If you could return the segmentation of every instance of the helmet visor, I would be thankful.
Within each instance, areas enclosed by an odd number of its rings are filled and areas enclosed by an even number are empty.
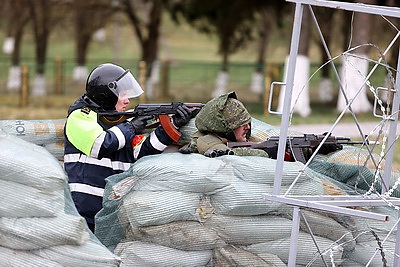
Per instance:
[[[136,97],[142,94],[143,90],[139,84],[131,73],[130,70],[126,70],[114,83],[115,87],[115,89],[114,93],[120,98],[131,98]]]

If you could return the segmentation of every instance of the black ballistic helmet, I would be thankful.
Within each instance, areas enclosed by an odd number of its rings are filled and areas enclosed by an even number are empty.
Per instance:
[[[111,63],[107,63],[98,66],[92,70],[88,77],[86,84],[86,94],[88,98],[105,110],[114,110],[119,97],[124,98],[128,98],[137,97],[144,92],[129,70],[126,70],[119,66]]]

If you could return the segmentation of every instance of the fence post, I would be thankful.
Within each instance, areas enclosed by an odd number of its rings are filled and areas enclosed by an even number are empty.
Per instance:
[[[161,98],[164,102],[165,101],[169,98],[169,78],[170,68],[170,64],[169,60],[165,60],[162,62],[161,77]]]
[[[24,64],[21,68],[21,85],[20,100],[19,105],[20,103],[20,107],[24,107],[28,106],[29,102],[29,70],[27,66],[25,65]]]
[[[62,60],[60,57],[56,57],[55,60],[55,65],[54,84],[54,91],[55,95],[61,95],[62,93]]]
[[[146,73],[147,75],[146,62],[144,61],[140,61],[139,64],[139,83],[143,89],[144,91],[146,87]],[[146,103],[146,92],[143,93],[143,94],[139,96],[139,103]]]

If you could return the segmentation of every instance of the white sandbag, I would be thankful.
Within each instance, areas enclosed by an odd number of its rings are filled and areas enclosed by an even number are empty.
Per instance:
[[[263,157],[249,156],[226,156],[217,158],[230,165],[234,168],[235,176],[244,181],[249,182],[274,185],[276,163],[277,161],[273,159]],[[297,162],[284,162],[281,185],[290,185],[294,180],[304,166],[304,165]],[[303,174],[300,175],[299,182],[310,179]]]
[[[15,249],[22,249],[26,250],[33,249],[47,248],[52,246],[65,245],[69,244],[74,245],[78,245],[82,244],[88,240],[89,236],[86,230],[86,225],[83,217],[79,216],[68,215],[64,213],[60,213],[57,217],[37,217],[15,218],[0,218],[0,243],[3,246]]]
[[[186,267],[191,267],[206,266],[211,259],[212,255],[212,250],[198,251],[185,251],[153,244],[136,241],[124,242],[119,244],[115,250],[114,253],[121,257],[121,267],[126,266],[132,267],[136,266],[140,267],[147,266],[173,267],[177,266]]]
[[[200,195],[196,193],[192,193],[176,191],[131,191],[122,202],[119,213],[120,224],[129,223],[133,227],[156,225],[168,223],[175,221],[190,220],[197,221],[196,210],[200,200]]]
[[[269,258],[265,257],[263,259],[256,255],[250,252],[238,247],[230,246],[225,246],[227,247],[218,248],[214,250],[213,259],[213,266],[258,266],[263,267],[261,266],[270,267],[286,267],[287,265],[280,260],[276,255],[269,255]]]
[[[25,141],[17,137],[0,134],[0,180],[12,181],[50,192],[63,189],[67,178],[64,170],[57,159],[44,148],[34,144]]]
[[[272,193],[273,185],[244,182],[234,182],[229,186],[222,189],[218,192],[211,196],[211,204],[216,209],[217,213],[225,215],[239,215],[244,216],[264,214],[277,209],[281,204],[276,202],[266,201],[263,199],[262,195],[266,193]]]
[[[0,246],[0,266],[9,267],[60,267],[64,266],[59,263],[53,261],[33,254],[28,251],[19,250],[15,250]]]
[[[263,195],[266,194],[271,194],[273,190],[273,185],[265,184],[253,183],[241,181],[242,182],[234,182],[211,196],[211,203],[218,213],[225,215],[235,215],[244,216],[265,214],[277,210],[284,205],[280,203],[264,200]],[[296,183],[290,193],[290,195],[321,195],[323,192],[322,184],[310,179],[301,183]],[[288,187],[282,186],[282,192],[286,191]]]
[[[11,136],[15,136],[24,140],[28,142],[42,146],[49,144],[58,142],[62,142],[64,138],[64,129],[65,119],[55,119],[53,120],[0,120],[0,129],[5,133]]]
[[[153,243],[164,246],[184,250],[209,250],[218,247],[224,247],[226,244],[216,232],[202,224],[198,222],[190,221],[181,221],[177,222],[174,222],[167,224],[155,226],[144,227],[132,230],[131,228],[126,235],[126,240],[136,240],[149,243]]]
[[[31,250],[34,254],[42,257],[59,263],[63,266],[67,266],[98,267],[106,267],[119,266],[120,260],[117,256],[110,252],[109,250],[99,243],[90,240],[81,245],[76,246],[72,245],[54,246],[49,248],[36,250]]]
[[[55,216],[57,212],[64,209],[64,196],[63,192],[48,192],[40,190],[39,189],[10,181],[0,180],[0,217],[48,217]]]
[[[352,260],[348,258],[344,258],[340,266],[341,267],[365,267],[365,265],[359,263]]]
[[[354,231],[354,236],[357,236],[357,243],[361,242],[365,242],[369,241],[376,242],[376,237],[372,234],[371,229],[380,237],[385,237],[391,232],[393,233],[387,238],[390,240],[395,240],[396,238],[395,236],[396,232],[392,232],[393,227],[397,223],[398,215],[398,210],[396,210],[386,206],[382,206],[380,207],[371,207],[365,208],[366,211],[380,214],[389,215],[391,219],[389,221],[383,222],[377,220],[367,219],[359,217],[353,216],[352,219],[354,223],[352,226],[352,230]]]
[[[217,159],[212,159],[199,154],[186,155],[179,153],[169,153],[165,154],[143,157],[135,163],[135,167],[131,169],[130,175],[138,178],[134,187],[135,190],[150,191],[157,191],[164,190],[171,191],[204,192],[211,192],[229,185],[233,181],[238,179],[234,176],[233,167]]]
[[[297,241],[297,249],[296,264],[303,265],[312,264],[312,266],[324,266],[324,264],[318,253],[318,251],[310,235],[302,232],[300,232]],[[288,262],[289,251],[291,238],[289,237],[283,239],[251,245],[244,248],[249,251],[256,254],[260,257],[263,258],[265,254],[275,254],[286,263]],[[324,258],[327,263],[333,263],[338,266],[341,262],[343,252],[343,248],[330,240],[322,237],[314,236],[319,249],[324,254]]]
[[[226,216],[214,214],[211,218],[204,223],[206,227],[214,230],[226,243],[234,245],[247,245],[266,242],[280,239],[291,236],[292,221],[287,219],[276,216]]]
[[[369,266],[384,266],[383,261],[386,261],[386,266],[392,266],[394,260],[393,255],[395,246],[395,242],[390,241],[386,241],[386,242],[382,244],[384,256],[382,257],[380,249],[379,251],[379,246],[376,240],[372,241],[357,243],[355,250],[350,254],[349,253],[348,258],[364,266],[370,261],[371,261]],[[372,257],[375,253],[375,255],[372,259]]]
[[[300,222],[300,229],[305,232],[309,231],[307,226],[304,221],[304,216],[306,219],[308,224],[311,229],[313,234],[319,236],[329,239],[336,242],[342,246],[345,251],[350,251],[354,250],[356,243],[352,231],[346,228],[333,219],[326,215],[316,212],[305,210],[301,210],[302,215],[303,213],[302,219]]]
[[[251,134],[256,138],[262,140],[267,140],[269,137],[274,136],[279,136],[280,130],[280,128],[276,126],[273,126],[254,118],[252,118],[252,125]]]

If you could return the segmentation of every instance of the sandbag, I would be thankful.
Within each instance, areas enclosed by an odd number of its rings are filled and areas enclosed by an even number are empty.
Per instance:
[[[0,246],[0,266],[15,267],[62,267],[63,265],[54,261],[35,255],[28,251],[20,250],[15,250]]]
[[[383,251],[379,250],[379,246],[377,240],[373,241],[359,242],[349,256],[350,259],[357,263],[361,264],[362,266],[366,266],[369,261],[369,266],[392,266],[394,258],[393,255],[390,251],[395,247],[395,242],[391,241],[387,241],[381,245],[384,249]]]
[[[205,226],[215,231],[226,243],[234,245],[247,245],[266,242],[281,239],[290,236],[292,224],[291,220],[274,216],[233,216],[213,215],[205,224]]]
[[[8,135],[17,137],[27,142],[35,144],[45,148],[57,159],[62,160],[63,156],[64,144],[64,126],[66,119],[55,119],[53,120],[0,120],[0,131],[2,131]]]
[[[248,182],[273,185],[275,177],[276,160],[268,158],[263,157],[249,156],[240,157],[234,156],[225,156],[223,157],[219,157],[218,159],[229,165],[230,165],[234,168],[235,176],[243,181]],[[296,162],[284,162],[284,171],[281,178],[281,185],[289,185],[292,183],[299,173],[301,173],[299,180],[301,181],[306,179],[307,180],[309,179],[304,173],[300,172],[304,166],[302,163]]]
[[[313,240],[310,235],[302,232],[300,232],[297,241],[297,249],[296,264],[300,265],[315,266],[324,266],[323,262],[318,253],[318,251],[314,244]],[[263,258],[265,254],[275,254],[287,265],[291,238],[283,238],[283,239],[246,246],[245,249]],[[322,237],[314,236],[315,240],[318,245],[319,250],[323,253],[325,261],[329,263],[331,262],[338,266],[342,261],[343,248],[330,240]]]
[[[55,246],[68,244],[75,245],[80,245],[89,240],[89,235],[86,230],[86,226],[84,218],[80,216],[76,216],[68,215],[64,213],[60,213],[57,217],[37,217],[15,218],[5,218],[0,217],[0,245],[14,249],[25,250],[45,248]]]
[[[136,240],[148,243],[153,243],[164,246],[184,250],[209,250],[217,247],[221,247],[226,245],[223,239],[213,230],[198,222],[190,221],[179,221],[166,224],[154,226],[143,227],[135,229],[130,229],[126,235],[126,240]]]
[[[263,197],[264,194],[272,194],[273,189],[273,185],[265,184],[242,182],[232,182],[231,185],[222,189],[214,194],[211,199],[211,203],[218,213],[226,215],[239,215],[244,216],[265,214],[271,212],[276,211],[284,205],[278,202],[266,201]],[[323,193],[322,184],[312,180],[308,180],[300,183],[296,183],[291,192],[294,195],[318,195]],[[282,191],[285,192],[289,187],[282,186]]]
[[[124,200],[120,208],[119,218],[120,218],[122,224],[129,223],[133,228],[137,227],[163,224],[175,221],[190,220],[197,220],[195,213],[196,208],[199,204],[200,196],[196,193],[192,193],[177,191],[132,191]]]
[[[135,162],[135,167],[127,171],[131,177],[138,177],[133,190],[150,191],[158,191],[162,190],[171,191],[182,191],[200,193],[212,192],[229,185],[233,181],[238,179],[235,176],[233,167],[220,160],[212,160],[200,154],[192,154],[183,161],[182,154],[177,153],[164,154],[146,157],[142,160]],[[156,160],[158,164],[149,164],[149,162]]]
[[[213,259],[213,266],[258,266],[263,267],[261,266],[268,267],[287,267],[276,255],[270,255],[270,257],[265,256],[264,258],[260,258],[260,257],[250,252],[238,247],[230,246],[219,248],[214,250]]]
[[[196,251],[186,251],[138,241],[134,241],[130,242],[125,242],[118,244],[115,253],[121,256],[121,267],[126,266],[132,267],[136,266],[140,267],[145,266],[158,266],[171,267],[180,266],[191,267],[206,266],[211,259],[212,255],[212,250]]]
[[[56,213],[64,208],[64,194],[59,192],[51,192],[43,191],[33,187],[9,181],[1,180],[0,178],[0,217],[6,217],[10,218],[15,217],[52,217],[56,216]]]
[[[63,189],[67,180],[67,177],[58,160],[44,148],[34,144],[26,142],[17,137],[10,136],[0,133],[0,159],[0,180],[10,181],[22,184],[42,190],[45,192],[51,192]]]
[[[121,260],[112,253],[106,249],[104,249],[104,246],[96,241],[90,240],[81,245],[69,245],[55,246],[43,249],[35,250],[31,250],[34,254],[42,257],[59,263],[64,266],[74,266],[97,267],[106,267],[119,266]]]

